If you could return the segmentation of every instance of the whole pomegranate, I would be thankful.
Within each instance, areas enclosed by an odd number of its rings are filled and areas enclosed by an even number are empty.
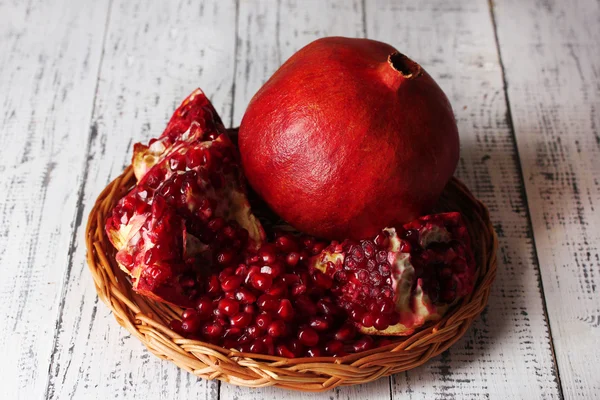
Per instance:
[[[330,37],[312,42],[292,56],[266,83],[251,100],[240,126],[239,144],[243,168],[251,185],[276,213],[300,231],[328,239],[360,239],[374,235],[384,226],[398,226],[426,213],[435,203],[455,169],[459,158],[459,138],[452,109],[444,93],[422,67],[389,45],[374,40]]]

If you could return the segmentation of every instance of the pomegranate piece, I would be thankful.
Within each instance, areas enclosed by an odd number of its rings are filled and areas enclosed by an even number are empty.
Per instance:
[[[165,130],[159,139],[152,139],[148,145],[144,145],[140,143],[134,144],[134,154],[132,160],[132,164],[135,175],[138,181],[158,162],[164,154],[184,133],[188,131],[193,123],[198,125],[202,131],[204,140],[210,140],[216,138],[225,131],[225,129],[216,111],[204,93],[200,89],[196,89],[188,96],[176,110],[172,116]],[[191,157],[180,157],[172,160],[171,165],[176,167],[187,160],[189,164]],[[192,164],[205,161],[205,158],[198,157],[191,161]]]
[[[345,310],[361,332],[376,335],[408,335],[428,321],[439,320],[449,307],[460,298],[469,294],[474,289],[475,267],[467,230],[458,212],[424,216],[397,229],[386,228],[372,240],[334,242],[313,259],[312,267],[325,275],[332,277],[335,283],[331,290],[336,296],[337,304]],[[335,334],[336,339],[344,340],[353,337],[353,333],[346,325]],[[317,330],[321,323],[318,318],[310,324]]]
[[[235,149],[208,100],[200,93],[176,112],[162,138],[166,147],[155,159],[151,168],[141,175],[137,185],[117,203],[106,223],[106,230],[110,241],[117,250],[116,259],[119,265],[132,279],[134,290],[153,299],[187,307],[195,306],[196,298],[204,292],[220,292],[220,282],[209,281],[205,287],[205,278],[215,266],[241,261],[243,252],[257,249],[264,239],[264,232],[259,221],[251,212]],[[233,280],[225,284],[235,286],[237,281]]]

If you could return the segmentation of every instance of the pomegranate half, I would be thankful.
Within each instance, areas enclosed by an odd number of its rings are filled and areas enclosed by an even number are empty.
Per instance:
[[[459,137],[452,109],[444,93],[422,67],[389,45],[378,41],[338,37],[328,37],[310,43],[285,62],[251,100],[240,126],[239,145],[245,174],[251,185],[276,213],[300,231],[327,239],[361,239],[375,235],[383,226],[399,226],[427,213],[435,203],[456,168],[459,156]]]

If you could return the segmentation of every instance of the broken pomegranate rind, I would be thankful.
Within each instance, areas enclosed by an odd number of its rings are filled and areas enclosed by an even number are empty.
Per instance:
[[[121,268],[131,276],[134,290],[148,297],[186,307],[191,306],[200,289],[201,276],[206,274],[218,250],[227,241],[236,246],[240,253],[247,249],[257,249],[266,237],[260,223],[250,210],[235,148],[224,132],[215,137],[214,130],[208,131],[194,118],[187,131],[179,133],[183,122],[177,120],[174,129],[164,131],[170,145],[158,156],[157,161],[141,177],[138,183],[115,207],[111,216],[106,223],[106,229],[109,239],[117,250],[116,260]],[[215,236],[221,232],[212,232],[208,227],[215,218],[225,231],[215,243]],[[156,214],[155,207],[160,207],[160,219]]]
[[[391,274],[376,276],[379,272],[370,264],[375,258],[364,250],[369,246],[378,246],[372,241],[334,243],[313,259],[313,267],[335,278],[339,285],[332,290],[337,293],[338,302],[352,314],[359,315],[354,322],[363,334],[408,336],[427,322],[439,320],[454,303],[471,292],[474,284],[475,268],[468,233],[459,213],[446,213],[422,217],[402,227],[399,232],[393,228],[385,228],[382,233],[386,237],[384,246],[379,246],[379,251],[384,251],[383,255],[379,254],[377,260],[386,259],[388,264],[379,264],[391,267]],[[394,309],[392,314],[379,314],[385,322],[375,323],[378,308],[386,307],[386,296],[393,298]],[[373,309],[365,311],[368,301]],[[369,321],[369,325],[364,325],[362,317]],[[364,317],[364,314],[373,314],[373,317]],[[356,249],[361,245],[364,252]],[[360,257],[358,262],[353,252]]]
[[[213,106],[201,89],[197,89],[189,95],[175,111],[162,135],[157,139],[152,139],[148,145],[137,143],[134,146],[132,161],[135,176],[138,181],[156,164],[164,157],[166,151],[186,133],[193,124],[197,124],[203,140],[223,134],[226,130],[221,120]]]

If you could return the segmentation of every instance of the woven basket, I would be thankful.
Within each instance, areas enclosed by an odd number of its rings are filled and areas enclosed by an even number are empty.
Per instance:
[[[472,239],[478,270],[477,282],[473,293],[447,312],[443,319],[420,330],[408,337],[398,338],[393,344],[360,353],[339,358],[329,357],[289,359],[273,356],[242,353],[199,341],[186,339],[167,328],[169,321],[180,316],[181,309],[147,299],[133,292],[129,280],[117,265],[114,259],[115,252],[104,231],[105,220],[115,203],[134,186],[135,180],[131,166],[124,173],[108,185],[99,196],[90,214],[86,230],[87,259],[99,297],[113,312],[117,322],[138,338],[154,355],[173,362],[180,367],[200,377],[207,379],[217,379],[237,385],[253,387],[274,386],[303,391],[324,391],[343,385],[360,384],[419,366],[447,349],[461,337],[487,304],[490,288],[496,273],[497,238],[490,221],[488,211],[458,179],[451,180],[443,194],[436,211],[462,211]]]

